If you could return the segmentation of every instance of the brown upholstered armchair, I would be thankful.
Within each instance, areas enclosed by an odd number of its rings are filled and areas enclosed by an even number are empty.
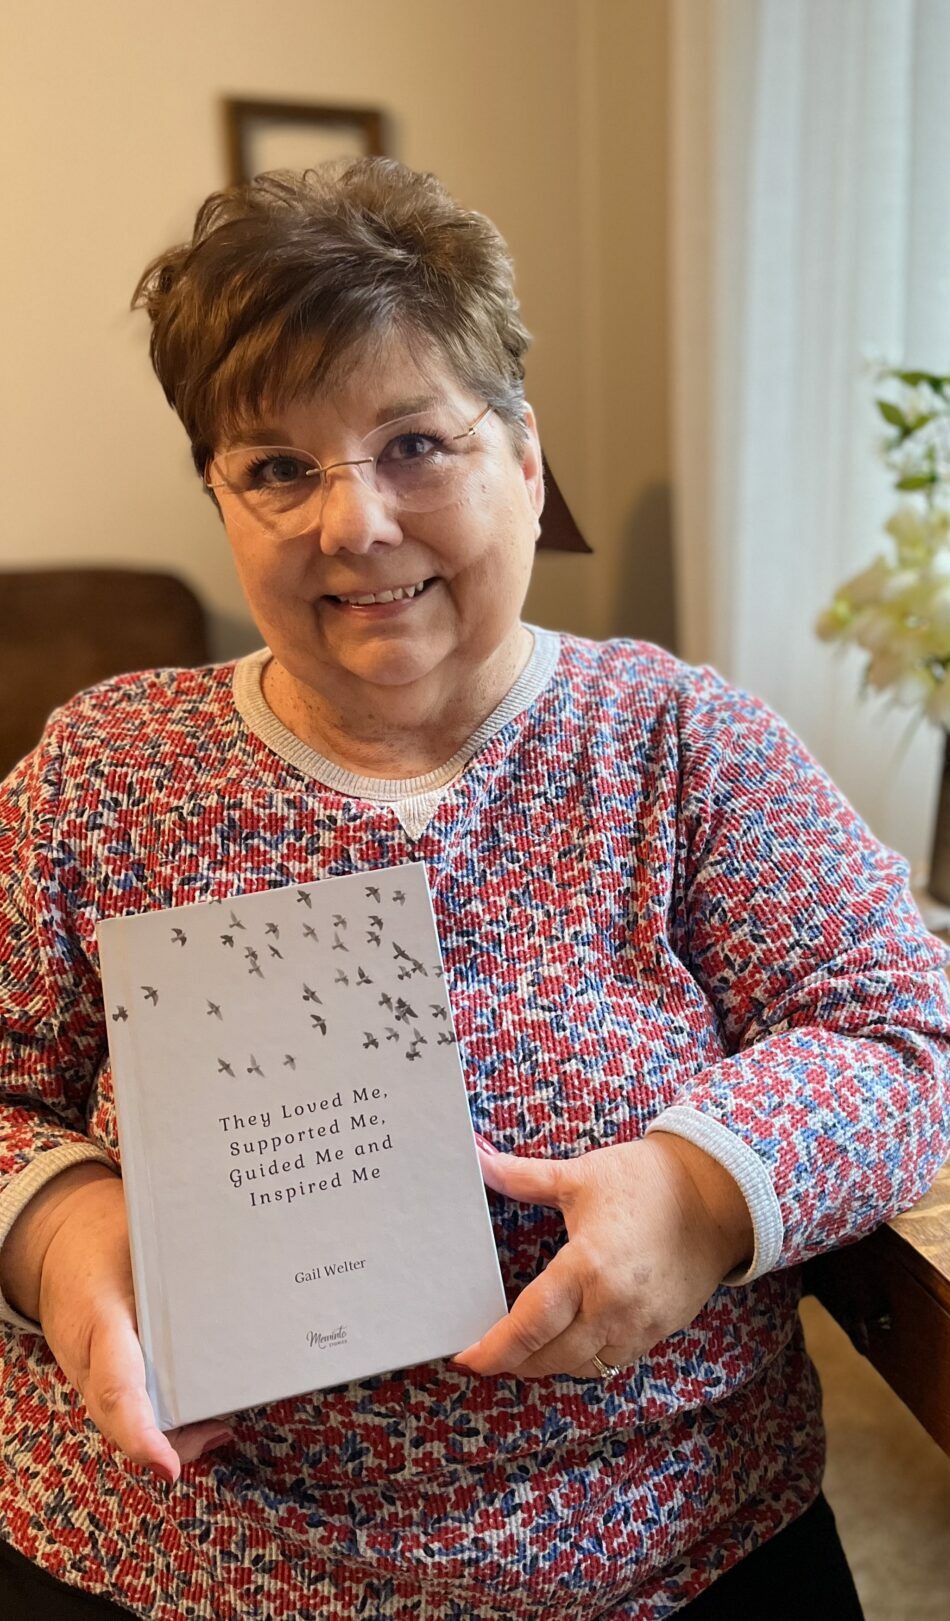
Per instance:
[[[196,665],[208,660],[205,613],[196,596],[184,582],[167,574],[112,568],[50,568],[34,570],[0,570],[0,779],[34,745],[50,712],[74,693],[113,674],[165,665]]]

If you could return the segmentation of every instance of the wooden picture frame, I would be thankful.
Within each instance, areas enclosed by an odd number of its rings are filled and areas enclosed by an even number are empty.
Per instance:
[[[267,170],[282,168],[300,170],[334,157],[385,156],[383,113],[376,108],[323,105],[226,97],[222,102],[229,184],[240,184]]]

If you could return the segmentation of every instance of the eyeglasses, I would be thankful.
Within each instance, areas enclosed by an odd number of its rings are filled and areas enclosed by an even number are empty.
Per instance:
[[[320,515],[331,471],[350,466],[392,511],[430,512],[454,503],[464,492],[475,471],[478,459],[470,454],[474,436],[493,408],[490,404],[468,425],[449,406],[438,406],[391,421],[371,431],[358,443],[359,456],[324,465],[307,452],[285,446],[264,445],[235,448],[215,457],[206,469],[205,482],[210,489],[227,492],[248,522],[278,538],[293,538],[305,532]]]

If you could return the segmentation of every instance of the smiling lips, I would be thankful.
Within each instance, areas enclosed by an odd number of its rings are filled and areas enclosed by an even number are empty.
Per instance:
[[[335,596],[333,600],[349,605],[368,605],[383,604],[410,599],[422,591],[427,582],[425,580],[417,584],[405,586],[398,586],[373,594],[368,593],[364,594],[344,596],[340,595]]]

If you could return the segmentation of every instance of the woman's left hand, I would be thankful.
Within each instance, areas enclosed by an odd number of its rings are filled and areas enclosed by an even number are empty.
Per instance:
[[[733,1177],[710,1156],[679,1136],[657,1131],[639,1140],[610,1146],[567,1159],[539,1159],[479,1150],[483,1177],[489,1186],[506,1197],[561,1209],[569,1239],[540,1274],[523,1290],[508,1313],[476,1343],[452,1359],[478,1374],[508,1373],[523,1379],[561,1374],[598,1378],[592,1359],[628,1367],[671,1333],[689,1325],[728,1273],[753,1254],[753,1230],[746,1202]]]

